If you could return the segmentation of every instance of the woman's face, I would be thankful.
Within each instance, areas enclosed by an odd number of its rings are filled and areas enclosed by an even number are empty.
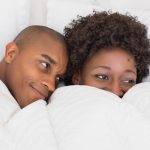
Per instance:
[[[134,85],[135,85],[137,77],[137,72],[135,62],[132,56],[128,53],[121,49],[117,48],[111,50],[107,50],[105,49],[97,53],[92,57],[88,60],[86,62],[83,68],[83,70],[78,73],[74,74],[73,78],[73,82],[74,84],[87,85],[95,87],[109,91],[121,97]]]

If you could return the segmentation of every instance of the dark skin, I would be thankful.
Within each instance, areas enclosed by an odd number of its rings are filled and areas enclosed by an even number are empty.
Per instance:
[[[38,34],[37,33],[29,41],[25,40],[26,44],[18,44],[17,42],[13,42],[9,43],[6,47],[6,51],[5,55],[0,64],[0,78],[5,84],[9,90],[20,106],[22,108],[35,101],[39,99],[46,100],[49,96],[55,90],[58,78],[64,74],[66,69],[68,58],[67,50],[64,44],[59,40],[55,37],[46,33]]]
[[[121,49],[117,48],[115,48],[110,51],[109,51],[105,49],[98,52],[90,58],[89,58],[80,72],[74,74],[72,79],[74,84],[86,85],[96,87],[113,93],[120,97],[122,97],[134,84],[135,86],[137,75],[137,71],[135,66],[135,62],[132,56],[125,51]]]

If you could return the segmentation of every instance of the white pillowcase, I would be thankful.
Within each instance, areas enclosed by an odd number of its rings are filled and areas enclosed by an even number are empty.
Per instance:
[[[84,16],[88,15],[88,14],[92,13],[93,10],[101,11],[108,10],[117,11],[121,13],[129,12],[131,15],[138,16],[138,19],[144,23],[148,26],[149,29],[150,25],[150,10],[148,9],[147,8],[147,4],[150,4],[150,3],[148,0],[144,0],[145,4],[147,2],[146,6],[142,1],[142,3],[138,3],[135,1],[128,1],[124,0],[120,2],[117,2],[114,0],[97,1],[91,0],[75,0],[77,1],[69,0],[65,0],[61,1],[57,0],[47,0],[47,26],[54,28],[62,33],[63,33],[63,30],[66,25],[72,21],[70,20],[76,19],[77,17],[77,15]],[[132,4],[136,2],[137,6]]]
[[[70,23],[71,21],[72,20],[77,18],[77,15],[85,15],[83,16],[90,14],[88,13],[92,13],[94,9],[100,10],[101,7],[97,6],[96,5],[92,3],[87,1],[87,0],[78,1],[62,0],[64,1],[52,0],[48,0],[47,5],[47,26],[48,26],[62,33],[63,33],[64,27]]]
[[[13,40],[20,30],[21,30],[29,24],[29,16],[30,10],[29,12],[30,6],[30,0],[6,0],[2,1],[2,0],[0,2],[0,21],[1,19],[0,28],[0,60],[4,54],[5,50],[5,45],[9,42]]]

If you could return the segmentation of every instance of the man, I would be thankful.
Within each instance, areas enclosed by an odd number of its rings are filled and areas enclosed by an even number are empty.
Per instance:
[[[4,150],[13,149],[17,142],[18,143],[25,148],[24,146],[31,146],[30,139],[29,144],[26,137],[25,144],[21,144],[21,139],[18,135],[22,137],[27,135],[28,131],[26,128],[31,127],[29,131],[36,133],[32,141],[38,140],[42,141],[43,135],[47,134],[47,140],[45,139],[41,145],[42,146],[48,143],[47,147],[51,148],[49,142],[50,137],[51,135],[50,128],[45,105],[46,105],[46,101],[55,89],[57,85],[57,81],[65,72],[68,60],[68,53],[64,39],[63,35],[47,27],[35,25],[26,28],[18,34],[14,41],[7,44],[6,49],[5,55],[0,64],[0,116],[0,147]],[[32,114],[29,113],[27,105],[33,104],[31,110]],[[42,149],[36,143],[32,142],[35,149]],[[41,125],[45,126],[41,130],[40,128],[36,129],[35,126]],[[22,118],[22,120],[16,119],[21,113],[22,115],[18,118]],[[26,118],[24,122],[22,121],[27,114],[28,121]],[[13,125],[13,121],[15,122],[15,126]],[[36,136],[36,135],[40,135],[42,137]],[[18,149],[15,146],[14,149]]]
[[[6,49],[5,55],[0,64],[0,81],[1,79],[0,86],[2,87],[0,93],[0,101],[1,105],[0,114],[0,122],[6,123],[12,115],[17,110],[26,106],[31,103],[36,101],[40,99],[46,100],[51,94],[55,90],[57,81],[59,77],[63,75],[66,69],[68,58],[68,54],[67,50],[63,36],[59,33],[47,27],[35,25],[36,26],[30,26],[25,29],[18,34],[14,41],[7,44]]]
[[[0,79],[6,86],[9,90],[12,95],[20,106],[22,108],[35,101],[39,99],[46,100],[53,91],[55,90],[56,86],[57,79],[65,73],[68,57],[66,46],[62,35],[59,33],[47,27],[41,26],[30,26],[25,29],[17,36],[13,42],[9,43],[6,47],[6,52],[4,57],[0,63]]]

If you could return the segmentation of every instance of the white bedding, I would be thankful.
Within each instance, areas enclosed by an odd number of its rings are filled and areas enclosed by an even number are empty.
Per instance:
[[[11,150],[58,150],[55,138],[55,135],[53,135],[53,129],[51,124],[49,120],[48,113],[46,108],[46,104],[43,100],[39,100],[26,107],[20,111],[8,122],[7,126],[6,126],[9,131],[13,137],[14,146],[13,147]]]
[[[8,94],[8,90],[0,83],[1,96],[0,105],[0,149],[3,150],[102,150],[150,150],[150,83],[142,83],[135,86],[126,93],[122,100],[111,93],[94,88],[85,86],[77,86],[63,87],[56,90],[50,100],[52,102],[46,106],[44,101],[40,100],[32,104],[21,110],[12,97]],[[125,0],[121,1],[109,0],[79,0],[75,1],[67,0],[62,1],[56,0],[7,0],[3,1],[0,1],[0,17],[1,23],[0,28],[0,60],[4,54],[5,44],[12,40],[20,30],[33,23],[46,25],[55,29],[62,33],[65,26],[78,15],[85,15],[92,12],[93,9],[100,10],[106,10],[110,9],[122,12],[129,12],[133,15],[138,16],[139,20],[146,24],[150,35],[150,12],[149,5],[150,1],[146,0],[142,1],[133,1]],[[145,80],[150,81],[150,76]],[[41,8],[45,8],[44,12]]]
[[[108,150],[150,150],[150,120],[145,114],[145,105],[142,112],[137,106],[130,102],[130,97],[132,100],[136,100],[132,94],[135,90],[138,94],[145,87],[149,86],[150,82],[137,85],[128,92],[123,99],[121,99],[112,93],[98,89],[93,87],[85,86],[78,86],[62,87],[57,89],[52,96],[48,105],[45,105],[45,102],[41,100],[35,102],[21,110],[12,117],[5,126],[0,126],[0,147],[4,150],[34,150],[32,149],[41,150],[101,150],[99,149]],[[144,94],[143,90],[141,94],[144,98]]]
[[[150,119],[150,82],[144,82],[146,83],[141,83],[134,86],[133,88],[129,89],[129,91],[124,95],[123,99],[124,99],[126,103],[130,103],[131,104],[139,110],[137,111],[139,111],[144,114],[144,115]]]
[[[149,145],[150,135],[150,120],[148,119],[133,106],[127,103],[124,103],[120,98],[113,94],[106,91],[100,90],[92,87],[84,86],[71,86],[69,87],[64,87],[57,90],[53,95],[51,99],[51,104],[48,105],[48,108],[55,135],[58,142],[61,150],[101,150],[99,149],[108,150],[134,150],[132,149],[141,150],[146,150],[150,149],[150,143]]]

